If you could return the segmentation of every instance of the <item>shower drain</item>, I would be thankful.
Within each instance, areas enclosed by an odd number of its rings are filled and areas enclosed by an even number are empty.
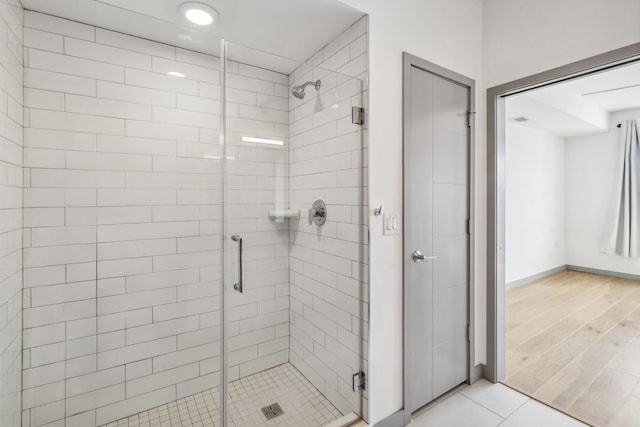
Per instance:
[[[268,421],[274,418],[283,414],[284,414],[284,412],[278,403],[274,403],[272,404],[267,406],[261,409],[262,412]]]

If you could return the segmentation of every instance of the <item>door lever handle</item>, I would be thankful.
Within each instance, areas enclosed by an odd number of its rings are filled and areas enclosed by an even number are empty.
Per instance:
[[[419,250],[415,250],[417,251],[414,251],[411,257],[412,257],[413,262],[418,263],[422,262],[426,260],[433,260],[437,259],[437,256],[426,256],[419,251]]]

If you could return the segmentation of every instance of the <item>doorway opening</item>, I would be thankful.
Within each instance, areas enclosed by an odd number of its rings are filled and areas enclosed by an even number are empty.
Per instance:
[[[632,143],[625,141],[625,135],[632,135],[640,115],[640,44],[628,47],[488,90],[489,122],[488,339],[488,378],[505,384],[570,415],[597,426],[629,422],[636,414],[640,380],[640,311],[635,301],[640,300],[640,259],[620,249],[625,232],[617,233],[621,211],[627,212],[624,197],[625,147]],[[633,210],[627,223],[640,214]]]

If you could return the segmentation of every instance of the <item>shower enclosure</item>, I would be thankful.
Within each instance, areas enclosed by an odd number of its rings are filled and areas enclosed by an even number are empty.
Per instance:
[[[44,426],[161,425],[247,426],[272,425],[323,426],[343,416],[367,416],[368,265],[367,152],[366,124],[353,120],[367,103],[367,20],[352,10],[353,20],[303,62],[211,37],[217,52],[199,52],[36,11],[24,11],[13,4],[18,23],[24,16],[24,134],[22,182],[22,283],[18,283],[22,304],[21,344],[8,349],[22,354],[21,368],[12,368],[15,392],[3,394],[2,425]],[[6,404],[9,398],[20,400],[21,414]],[[12,323],[3,332],[16,330]]]

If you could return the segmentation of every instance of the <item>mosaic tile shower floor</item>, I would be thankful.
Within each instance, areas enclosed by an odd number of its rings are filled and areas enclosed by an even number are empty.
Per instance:
[[[287,363],[276,367],[229,383],[228,416],[228,427],[253,427],[272,426],[321,427],[340,417],[340,412],[291,364]],[[105,427],[220,427],[219,414],[220,389],[216,387],[114,422],[109,423]],[[276,402],[282,407],[284,414],[268,421],[260,409]]]

